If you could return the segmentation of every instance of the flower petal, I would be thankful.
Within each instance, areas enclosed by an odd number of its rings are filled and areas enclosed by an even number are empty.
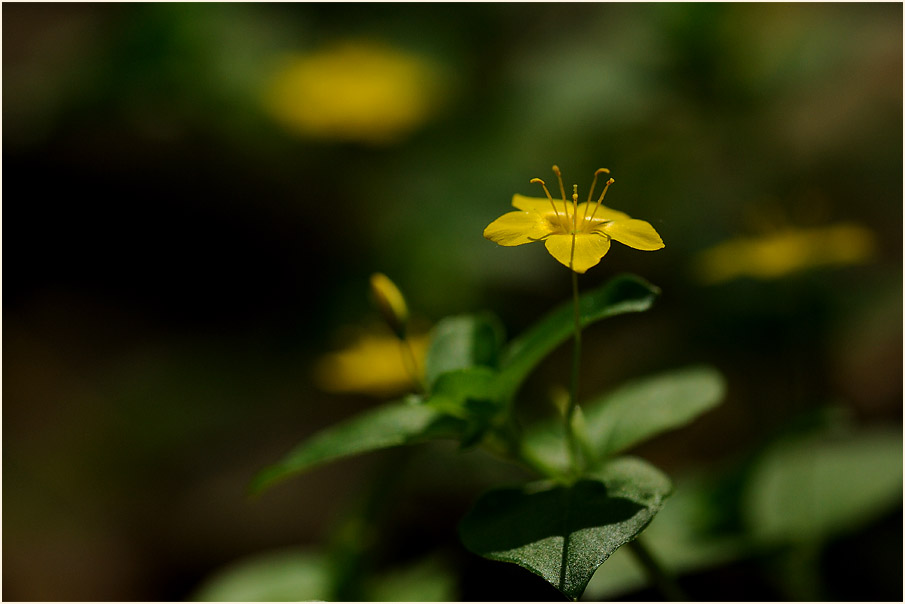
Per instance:
[[[550,223],[542,216],[534,212],[520,211],[514,211],[505,214],[494,221],[484,229],[484,237],[500,245],[507,246],[516,246],[532,242],[542,238],[550,233]]]
[[[561,199],[555,200],[555,212],[548,198],[535,198],[515,194],[512,199],[512,205],[521,210],[545,214],[552,213],[565,214],[571,222],[573,207],[571,200],[564,205]],[[590,217],[593,213],[595,222],[606,220],[628,220],[630,216],[622,212],[601,205],[595,210],[596,203],[581,202],[578,206],[578,214],[579,220]]]
[[[512,199],[512,205],[520,210],[541,213],[541,214],[554,213],[554,209],[549,198],[533,198],[515,194]],[[557,213],[563,214],[563,204],[562,200],[556,200],[555,208]],[[571,200],[567,205],[568,210],[571,210],[572,205]]]
[[[630,216],[620,211],[614,210],[602,204],[595,210],[596,203],[581,203],[578,207],[578,218],[594,216],[594,222],[603,221],[628,220]]]
[[[654,228],[646,221],[634,219],[618,220],[602,224],[595,231],[603,233],[615,240],[636,249],[647,251],[657,250],[665,247],[661,238]]]
[[[574,260],[572,256],[572,249],[573,239],[571,234],[567,235],[562,234],[552,235],[545,240],[545,244],[548,251],[556,260],[578,273],[584,273],[590,268],[598,264],[610,247],[610,238],[600,233],[578,233],[575,237],[575,243]]]

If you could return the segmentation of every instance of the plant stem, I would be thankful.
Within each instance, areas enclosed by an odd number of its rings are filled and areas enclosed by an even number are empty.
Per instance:
[[[400,484],[404,482],[406,466],[413,457],[411,449],[396,449],[376,470],[376,474],[341,513],[339,521],[332,527],[328,549],[330,601],[343,601],[347,602],[368,601],[374,597],[366,590],[369,578],[375,576],[374,560],[375,554],[382,553],[384,544],[387,543],[386,522]]]
[[[568,407],[564,417],[564,425],[568,448],[572,464],[572,471],[577,478],[581,473],[581,467],[580,454],[574,431],[574,418],[577,407],[581,346],[580,300],[578,290],[578,277],[576,272],[572,270],[572,285],[574,316],[574,326],[572,370]]]
[[[677,583],[672,575],[665,569],[659,563],[650,552],[648,548],[643,545],[639,537],[628,543],[630,549],[641,564],[650,578],[668,601],[673,601],[677,602],[688,601],[687,597]]]
[[[417,359],[415,352],[410,339],[407,336],[400,339],[400,344],[403,361],[410,376],[417,385],[421,393],[427,392],[425,380]]]

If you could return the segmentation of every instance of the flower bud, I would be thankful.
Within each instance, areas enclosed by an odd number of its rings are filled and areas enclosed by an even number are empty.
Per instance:
[[[405,338],[408,319],[408,311],[406,302],[402,294],[395,284],[385,275],[381,273],[376,273],[371,276],[370,282],[372,294],[375,302],[384,319],[400,340]]]

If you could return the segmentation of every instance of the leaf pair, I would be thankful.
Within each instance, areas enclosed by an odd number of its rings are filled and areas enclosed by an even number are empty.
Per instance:
[[[567,304],[558,308],[521,336],[504,345],[500,323],[491,315],[484,314],[447,318],[438,323],[432,334],[426,365],[427,394],[423,397],[413,396],[383,405],[324,430],[297,446],[281,462],[263,471],[253,479],[250,490],[256,494],[279,481],[337,459],[366,452],[442,438],[476,440],[491,425],[497,413],[503,411],[533,368],[547,355],[571,335],[572,323],[571,305]],[[660,290],[636,276],[623,275],[581,297],[581,322],[587,325],[604,318],[630,312],[640,312],[650,307]]]
[[[568,597],[578,599],[597,568],[619,547],[632,540],[646,527],[672,490],[668,478],[651,465],[637,458],[610,459],[612,455],[661,432],[685,424],[720,401],[724,388],[721,376],[709,367],[695,367],[638,381],[584,405],[583,441],[590,464],[587,475],[569,485],[546,482],[492,491],[481,497],[459,526],[463,543],[472,551],[490,559],[516,563],[544,578]],[[258,492],[278,481],[333,460],[360,453],[443,438],[459,440],[463,447],[478,443],[507,420],[517,391],[537,364],[571,336],[574,324],[571,303],[561,306],[517,338],[505,344],[498,319],[486,314],[446,318],[435,326],[426,363],[426,394],[386,404],[321,432],[292,450],[284,460],[255,477],[251,491]],[[660,290],[636,276],[620,276],[580,297],[580,321],[584,327],[602,318],[649,309]],[[562,425],[552,422],[531,427],[519,445],[523,459],[534,460],[552,479],[569,469]]]

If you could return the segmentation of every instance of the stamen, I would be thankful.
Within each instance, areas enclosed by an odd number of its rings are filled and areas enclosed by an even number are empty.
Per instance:
[[[553,165],[552,170],[557,177],[563,200],[563,202],[567,200],[564,189],[563,182],[560,169],[557,165]]]
[[[610,185],[616,181],[611,177],[606,183],[604,189],[596,203],[594,210],[588,220],[593,220],[594,217],[601,204]]]
[[[587,203],[590,204],[595,189],[599,174],[604,173],[609,174],[610,170],[605,168],[601,168],[595,171],[591,186],[589,192]],[[587,220],[587,207],[586,205],[582,220]]]
[[[595,189],[599,174],[604,173],[609,174],[610,170],[605,168],[601,168],[595,171],[593,180],[590,188],[588,197],[587,202],[590,203],[593,195],[594,189]]]
[[[552,170],[558,179],[559,185],[564,205],[564,211],[567,216],[568,214],[567,201],[560,169],[557,165],[553,165]]]
[[[551,205],[558,220],[562,220],[556,207],[554,201],[543,180],[538,178],[534,178],[529,181],[529,184],[533,184],[537,183],[541,184],[545,193],[547,197],[550,201]]]

